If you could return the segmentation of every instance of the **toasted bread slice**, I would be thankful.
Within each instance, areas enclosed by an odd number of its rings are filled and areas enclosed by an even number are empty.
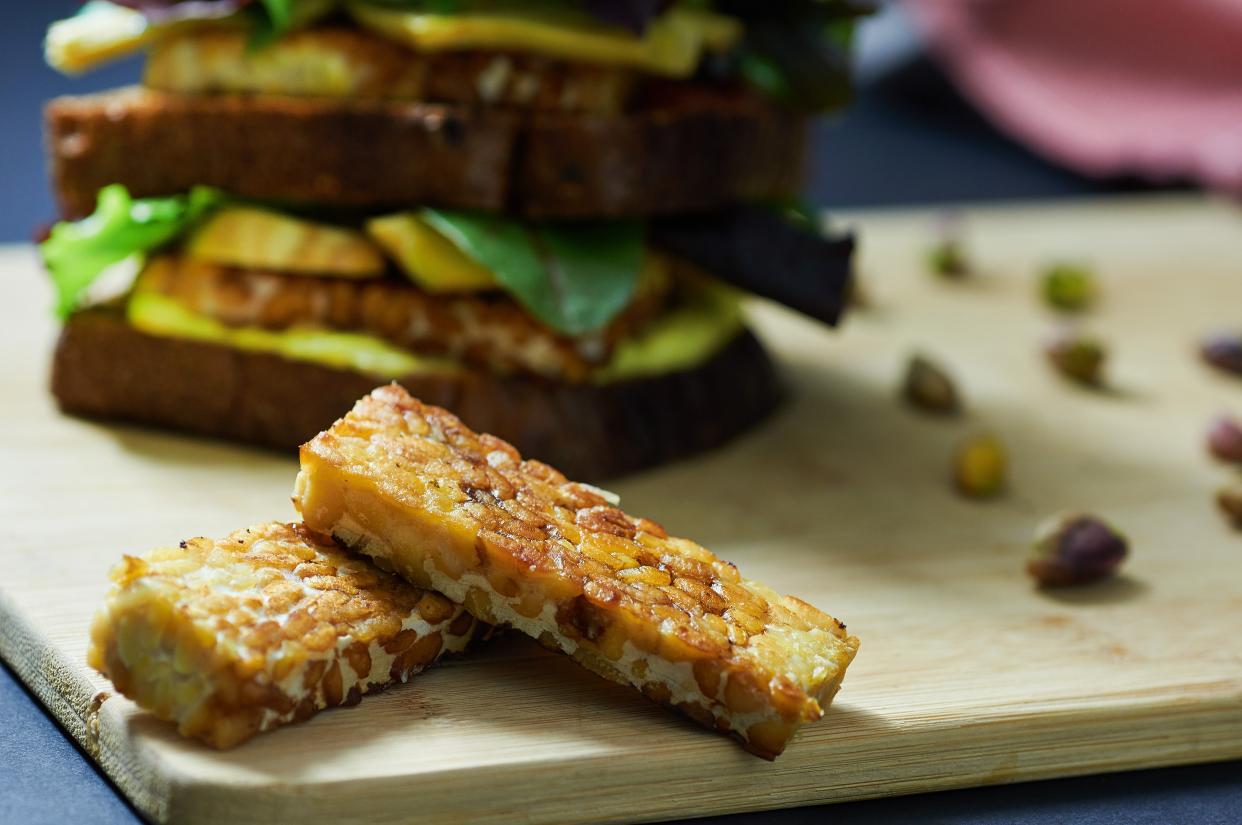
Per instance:
[[[260,49],[253,48],[246,30],[195,28],[160,40],[150,49],[143,84],[152,89],[181,94],[273,94],[343,99],[423,101],[518,107],[533,110],[617,113],[627,106],[637,75],[625,69],[587,64],[572,64],[535,55],[469,51],[419,54],[391,41],[357,29],[342,27],[320,27],[291,33]]]
[[[799,724],[818,719],[836,692],[859,643],[841,623],[804,602],[743,579],[736,568],[690,540],[670,537],[658,523],[625,514],[600,490],[573,482],[546,464],[524,460],[518,451],[498,437],[476,434],[449,412],[420,402],[396,385],[377,389],[336,424],[303,447],[294,501],[308,526],[329,534],[413,583],[445,593],[484,621],[509,625],[572,657],[599,675],[637,688],[652,699],[674,706],[707,727],[732,733],[754,753],[771,759],[780,754]]]
[[[622,116],[551,113],[527,115],[502,107],[240,95],[180,95],[135,88],[54,100],[46,108],[46,131],[56,195],[65,218],[81,218],[93,211],[99,189],[120,182],[136,197],[174,195],[201,184],[257,200],[323,203],[339,208],[395,209],[425,205],[514,212],[537,218],[577,218],[663,214],[719,207],[740,200],[770,200],[790,196],[800,188],[806,153],[805,119],[743,91],[699,89],[687,83]]]
[[[140,558],[128,557],[112,573],[114,588],[94,622],[88,661],[139,706],[177,725],[179,733],[222,749],[234,747],[263,731],[307,719],[324,708],[357,704],[363,694],[405,681],[444,654],[464,651],[476,632],[477,621],[441,595],[416,588],[347,553],[334,542],[299,525],[271,523],[239,531],[219,540],[196,538]]]
[[[783,393],[773,364],[755,337],[743,330],[706,362],[666,374],[605,385],[572,385],[482,370],[411,374],[399,381],[421,397],[458,410],[472,426],[497,433],[526,451],[550,458],[579,478],[604,480],[718,447],[766,418],[779,404]],[[64,325],[54,357],[50,387],[62,410],[79,416],[140,424],[289,451],[298,447],[348,411],[357,398],[373,389],[380,380],[369,374],[215,344],[145,334],[131,327],[118,307],[103,307],[77,313]]]

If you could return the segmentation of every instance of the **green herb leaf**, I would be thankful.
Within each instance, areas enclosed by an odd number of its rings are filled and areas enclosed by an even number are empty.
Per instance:
[[[224,196],[216,190],[198,187],[186,196],[134,200],[124,186],[112,185],[100,191],[96,210],[91,216],[76,222],[60,222],[39,249],[57,291],[56,313],[62,318],[68,316],[77,306],[84,291],[109,268],[136,255],[144,254],[167,244],[181,236],[224,201]]]
[[[643,226],[636,221],[528,225],[498,216],[425,208],[422,217],[472,259],[492,271],[500,285],[537,318],[559,332],[575,336],[601,329],[619,314],[632,300],[643,264],[645,241]]]
[[[753,51],[744,51],[740,58],[739,69],[743,78],[752,86],[768,97],[788,103],[794,103],[795,96],[785,72],[775,61],[764,55]]]
[[[771,212],[783,218],[786,222],[807,232],[822,236],[827,234],[822,224],[822,217],[818,214],[818,210],[805,199],[797,197],[791,197],[759,205],[767,208]]]
[[[260,0],[271,22],[273,29],[278,32],[284,32],[292,26],[294,0]]]
[[[257,4],[245,9],[252,17],[252,28],[250,43],[251,49],[260,49],[268,46],[291,31],[305,27],[333,13],[337,8],[337,0],[258,0]]]

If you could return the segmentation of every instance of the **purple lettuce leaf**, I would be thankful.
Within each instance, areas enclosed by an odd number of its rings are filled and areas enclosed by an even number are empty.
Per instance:
[[[111,0],[116,4],[130,8],[140,12],[153,23],[163,24],[185,20],[210,20],[228,17],[253,4],[256,0]]]
[[[671,4],[672,0],[586,0],[585,7],[588,12],[602,22],[624,28],[638,34],[644,32],[651,21],[665,11]]]

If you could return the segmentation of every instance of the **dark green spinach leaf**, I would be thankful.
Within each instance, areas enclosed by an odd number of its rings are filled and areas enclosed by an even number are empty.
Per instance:
[[[421,216],[473,260],[492,271],[501,286],[539,320],[556,330],[569,335],[580,335],[601,329],[617,316],[633,299],[642,267],[645,250],[644,229],[638,221],[615,221],[574,224],[525,224],[500,216],[426,208]]]

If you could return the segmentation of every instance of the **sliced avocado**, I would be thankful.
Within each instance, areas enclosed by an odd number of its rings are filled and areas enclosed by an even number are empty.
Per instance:
[[[739,292],[722,284],[704,282],[695,285],[685,303],[652,322],[642,333],[619,343],[609,363],[597,369],[592,377],[596,383],[605,384],[690,369],[706,361],[736,336],[743,326],[743,313]]]
[[[190,236],[185,245],[186,253],[192,258],[218,264],[300,274],[358,278],[379,277],[387,267],[381,251],[360,232],[305,220],[254,207],[240,206],[220,209]]]
[[[431,293],[471,292],[498,288],[497,281],[491,272],[461,251],[455,244],[414,213],[403,213],[374,219],[368,222],[366,229],[371,238],[383,248],[416,284]]]

